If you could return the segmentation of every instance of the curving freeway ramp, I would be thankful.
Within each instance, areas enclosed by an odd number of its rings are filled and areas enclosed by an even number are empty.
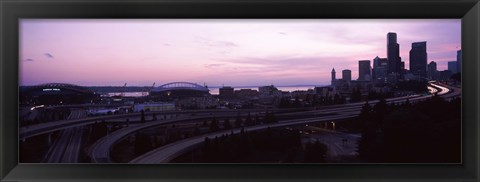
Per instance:
[[[167,163],[182,154],[196,147],[204,142],[205,137],[213,138],[232,133],[236,134],[241,132],[240,128],[235,129],[223,131],[204,135],[183,140],[173,143],[164,146],[151,151],[130,161],[130,163],[147,164]],[[328,121],[340,119],[350,118],[356,116],[356,114],[344,114],[346,115],[328,116],[323,117],[308,119],[309,120],[303,119],[287,120],[280,123],[270,124],[257,126],[247,127],[243,129],[246,131],[252,131],[266,129],[270,127],[271,128],[302,124],[317,122]]]
[[[204,142],[205,137],[213,138],[223,136],[221,135],[232,133],[239,133],[241,129],[236,129],[232,130],[228,130],[215,133],[206,134],[201,136],[186,139],[160,147],[151,151],[132,160],[130,163],[145,164],[167,163],[177,157],[193,149]],[[307,112],[332,113],[336,113],[336,115],[323,116],[309,119],[298,119],[281,121],[278,123],[258,126],[254,126],[245,128],[245,131],[252,131],[276,127],[281,127],[285,126],[330,121],[340,119],[345,119],[355,117],[360,113],[360,110],[364,103],[352,103],[334,107],[327,109],[315,111],[309,111]],[[457,97],[461,92],[461,90],[450,88],[432,83],[429,88],[431,89],[431,94],[437,94],[444,97]],[[397,98],[387,99],[387,103],[401,103],[408,99],[413,102],[428,99],[434,95],[430,95],[420,96],[416,95],[414,96],[408,96]],[[371,105],[379,101],[370,101]]]

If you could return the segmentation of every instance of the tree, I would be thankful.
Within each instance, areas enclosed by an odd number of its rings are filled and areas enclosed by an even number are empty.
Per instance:
[[[196,136],[201,134],[201,132],[198,126],[196,126],[194,130],[194,135]]]
[[[230,122],[228,118],[226,118],[223,123],[224,128],[226,129],[230,129],[232,127]]]
[[[302,107],[302,104],[299,97],[297,95],[294,100],[293,105],[294,108],[298,108]]]
[[[288,97],[283,97],[280,99],[279,106],[277,107],[282,108],[288,108],[292,107],[290,101]]]
[[[235,128],[241,127],[242,125],[242,120],[240,116],[240,114],[238,114],[235,121]]]
[[[266,112],[265,115],[265,122],[268,123],[272,123],[277,122],[277,120],[275,114],[272,112]]]
[[[389,107],[384,97],[380,98],[379,102],[374,105],[373,110],[374,117],[373,120],[375,123],[375,125],[381,125],[386,114],[387,114]]]
[[[336,93],[334,97],[334,104],[342,104],[341,96],[337,93]]]
[[[310,142],[306,144],[305,153],[305,157],[304,161],[308,163],[318,163],[325,162],[325,155],[327,151],[327,147],[326,145],[321,143],[317,140],[315,143]]]
[[[372,126],[371,118],[372,113],[372,109],[370,105],[367,101],[362,108],[360,113],[358,117],[357,118],[358,122],[357,126],[361,129],[362,136],[358,142],[358,154],[359,152],[361,158],[366,159],[370,158],[369,157],[368,155],[371,151],[371,147],[375,138],[375,130]]]
[[[144,123],[146,122],[145,117],[145,112],[142,108],[141,113],[141,122]]]
[[[362,108],[358,117],[357,116],[358,124],[358,128],[362,128],[362,130],[365,126],[366,128],[366,124],[370,117],[370,116],[372,109],[370,105],[367,100],[363,106],[362,107]]]
[[[246,126],[252,126],[253,124],[253,120],[250,113],[248,113],[245,123]]]
[[[361,93],[360,88],[356,87],[354,89],[353,87],[351,98],[351,102],[357,102],[361,101]]]
[[[211,122],[209,127],[211,132],[218,131],[219,129],[219,127],[218,120],[214,117]]]
[[[461,82],[461,73],[457,73],[453,74],[450,78],[456,81]]]

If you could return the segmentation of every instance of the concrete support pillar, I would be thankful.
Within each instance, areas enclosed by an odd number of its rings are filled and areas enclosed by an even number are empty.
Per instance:
[[[47,136],[47,141],[49,147],[52,143],[52,133],[49,133]]]

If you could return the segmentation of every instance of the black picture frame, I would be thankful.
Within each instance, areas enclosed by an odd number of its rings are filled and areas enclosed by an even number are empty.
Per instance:
[[[147,0],[139,1],[129,0],[125,1],[115,0],[110,1],[76,0],[40,0],[36,1],[24,0],[0,0],[0,57],[0,162],[0,181],[176,181],[345,181],[479,181],[479,107],[479,83],[480,5],[479,0],[327,0],[255,0],[238,1],[234,0],[203,0],[199,1],[187,0]],[[18,48],[19,18],[228,18],[371,18],[408,18],[462,18],[462,24],[463,83],[462,104],[462,164],[327,164],[323,165],[307,164],[208,164],[127,165],[123,164],[18,164],[18,118]]]

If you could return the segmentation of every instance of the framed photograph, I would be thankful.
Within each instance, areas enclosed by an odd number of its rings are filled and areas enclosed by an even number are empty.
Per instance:
[[[139,181],[160,180],[187,181],[210,180],[233,181],[293,180],[308,181],[478,181],[478,83],[479,5],[477,0],[455,1],[311,1],[208,1],[198,2],[142,1],[6,1],[0,4],[2,10],[0,99],[1,157],[1,181],[48,181],[52,180],[89,181]]]

